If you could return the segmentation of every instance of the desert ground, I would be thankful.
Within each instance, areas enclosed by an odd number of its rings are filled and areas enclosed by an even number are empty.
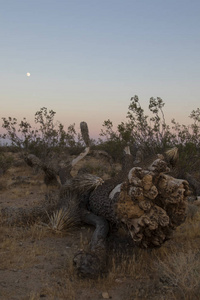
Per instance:
[[[40,299],[55,300],[67,299],[72,300],[96,300],[105,299],[122,300],[145,299],[184,299],[191,300],[200,299],[200,208],[198,201],[191,195],[188,200],[187,219],[174,233],[172,239],[166,241],[162,247],[153,249],[141,249],[134,246],[129,238],[124,232],[111,229],[108,238],[108,254],[109,270],[104,277],[96,279],[79,278],[73,265],[73,257],[80,249],[84,249],[90,241],[94,228],[85,224],[81,224],[68,230],[59,232],[51,229],[48,223],[44,223],[39,219],[26,224],[14,224],[1,218],[0,233],[0,300],[36,300]],[[26,165],[19,153],[6,153],[13,158],[11,166],[4,172],[0,172],[0,208],[19,207],[27,208],[39,205],[47,197],[57,197],[57,186],[47,188],[44,182],[44,175],[42,171],[35,170]],[[112,172],[121,169],[119,164],[112,165],[105,159],[98,160],[88,156],[81,161],[72,172],[76,173],[79,167],[87,167],[93,173],[104,178],[111,176]]]

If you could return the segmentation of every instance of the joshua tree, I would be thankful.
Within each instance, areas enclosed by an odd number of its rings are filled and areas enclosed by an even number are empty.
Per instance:
[[[77,253],[74,258],[75,265],[79,273],[85,276],[98,276],[106,269],[106,238],[109,231],[109,224],[119,227],[123,226],[136,245],[144,248],[161,246],[166,240],[170,238],[173,230],[185,220],[186,214],[186,202],[189,187],[187,181],[174,178],[166,174],[169,170],[167,163],[160,155],[146,170],[134,165],[133,157],[130,153],[129,145],[126,147],[122,163],[122,169],[115,177],[104,182],[101,178],[89,174],[81,173],[74,177],[70,173],[74,165],[90,152],[90,141],[86,122],[81,122],[81,128],[82,136],[86,145],[85,151],[66,165],[62,166],[44,163],[37,157],[29,154],[25,158],[26,162],[31,166],[38,166],[45,172],[45,182],[49,184],[52,180],[57,181],[60,187],[60,191],[58,199],[55,203],[48,203],[44,204],[39,207],[27,210],[24,209],[17,212],[17,219],[20,214],[22,220],[26,215],[30,217],[34,215],[46,216],[45,209],[49,214],[57,210],[67,211],[75,207],[81,221],[94,226],[95,228],[88,250]],[[9,211],[4,211],[1,213],[9,215]]]

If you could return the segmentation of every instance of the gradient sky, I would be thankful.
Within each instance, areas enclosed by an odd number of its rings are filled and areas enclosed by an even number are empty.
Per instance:
[[[83,120],[88,122],[90,132],[93,137],[97,136],[104,120],[110,118],[115,125],[125,120],[130,98],[136,94],[148,115],[148,102],[150,97],[161,97],[165,103],[165,114],[168,124],[173,117],[181,123],[190,123],[189,115],[192,110],[200,106],[200,0],[194,0],[65,0],[0,0],[0,118],[10,116],[15,117],[19,120],[24,117],[33,122],[35,112],[43,106],[56,111],[56,119],[62,122],[66,127],[74,122],[78,125]],[[31,76],[27,77],[26,72],[30,72]]]

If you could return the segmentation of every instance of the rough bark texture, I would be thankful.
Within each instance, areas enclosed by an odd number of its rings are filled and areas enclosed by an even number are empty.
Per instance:
[[[104,184],[93,192],[89,199],[89,205],[90,209],[94,214],[105,217],[108,221],[119,226],[125,224],[136,244],[143,247],[150,247],[161,246],[164,241],[170,237],[172,231],[185,220],[186,215],[187,195],[189,189],[188,184],[185,180],[180,180],[164,174],[168,170],[166,162],[158,159],[146,170],[138,167],[135,167],[130,170],[126,179],[119,184],[112,190],[110,185]]]

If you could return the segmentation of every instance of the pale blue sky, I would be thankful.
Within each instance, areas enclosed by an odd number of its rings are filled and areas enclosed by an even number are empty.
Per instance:
[[[200,105],[200,0],[140,0],[136,1],[122,0],[75,0],[71,1],[51,0],[0,0],[0,98],[1,104],[0,117],[14,116],[19,119],[25,116],[31,121],[34,117],[34,113],[44,106],[57,112],[56,118],[67,126],[74,122],[78,125],[81,120],[88,121],[90,131],[93,136],[100,132],[101,124],[109,117],[116,125],[125,119],[130,99],[135,93],[139,96],[142,105],[147,109],[149,97],[161,97],[165,103],[165,114],[168,122],[173,118],[182,123],[189,123],[189,113]],[[27,72],[31,73],[30,77],[25,76]]]

